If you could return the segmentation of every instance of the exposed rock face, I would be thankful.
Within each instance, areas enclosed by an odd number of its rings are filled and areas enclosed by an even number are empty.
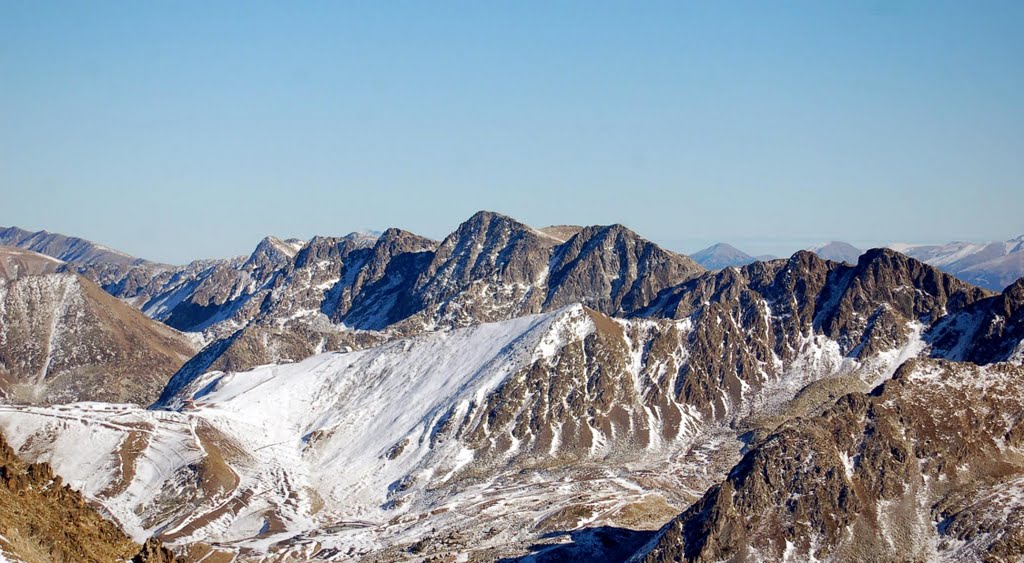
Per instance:
[[[310,242],[261,289],[251,292],[233,290],[239,303],[230,314],[220,313],[219,338],[177,374],[163,400],[204,372],[212,370],[237,370],[284,360],[300,360],[316,352],[361,347],[427,331],[503,320],[556,309],[578,301],[606,314],[623,314],[644,308],[659,292],[697,275],[702,269],[688,258],[665,251],[621,226],[558,229],[553,236],[496,213],[478,212],[440,243],[397,229],[388,229],[368,246],[366,240],[317,238]],[[566,242],[560,237],[573,233]]]
[[[140,563],[172,563],[176,558],[156,540],[147,541],[142,550],[114,524],[101,517],[97,512],[87,505],[83,496],[62,482],[45,463],[28,464],[19,459],[0,434],[0,559],[36,563],[64,562],[69,563],[89,562],[104,563],[129,560]]]
[[[1020,345],[1024,337],[1024,277],[1008,287],[1004,292],[977,302],[938,324],[928,337],[934,342],[937,356],[959,361],[967,361],[982,364],[1004,361],[1024,362],[1024,346]]]
[[[503,215],[481,211],[471,217],[441,243],[429,265],[420,275],[413,289],[415,313],[450,326],[463,326],[482,321],[486,322],[538,312],[544,301],[543,285],[546,281],[549,256],[557,240]]]
[[[877,361],[886,352],[901,351],[909,358],[924,351],[929,328],[945,315],[954,314],[992,295],[928,266],[890,250],[878,249],[866,252],[855,267],[824,260],[809,252],[799,252],[789,259],[749,265],[702,276],[662,293],[653,306],[642,312],[641,316],[690,319],[693,327],[687,342],[689,361],[682,369],[678,392],[704,413],[721,419],[744,414],[733,410],[744,394],[758,395],[758,390],[782,378],[809,384],[827,374],[860,372],[860,379],[869,383],[890,375],[882,366],[891,363]],[[804,362],[809,350],[817,350],[811,363]],[[764,411],[774,405],[758,403],[757,408]]]
[[[905,363],[893,378],[870,394],[848,394],[818,417],[788,422],[750,450],[722,483],[710,489],[702,499],[662,529],[657,539],[636,558],[645,561],[783,560],[784,556],[798,560],[1015,560],[1024,555],[1024,463],[1020,454],[1024,453],[1024,369],[1017,365],[999,364],[984,367],[933,360],[918,360]]]
[[[191,342],[180,333],[146,317],[136,310],[107,294],[91,282],[70,272],[20,276],[12,280],[0,279],[0,397],[15,402],[51,403],[91,400],[148,404],[157,396],[167,380],[195,351]]]
[[[642,309],[662,290],[676,285],[701,273],[702,268],[687,257],[664,250],[621,225],[614,225],[606,227],[589,227],[582,230],[567,242],[556,249],[549,268],[550,278],[545,306],[548,310],[578,302],[606,314],[623,315]]]
[[[135,475],[163,475],[164,482],[146,489],[147,497],[123,494],[107,498],[108,507],[144,531],[173,519],[171,542],[234,541],[258,554],[267,541],[253,538],[253,515],[291,529],[273,548],[302,559],[330,546],[353,558],[395,559],[406,546],[429,554],[458,545],[498,556],[624,501],[622,481],[654,492],[628,521],[639,527],[695,499],[737,459],[727,440],[696,458],[691,452],[716,432],[747,433],[752,445],[749,474],[770,478],[748,502],[751,511],[780,500],[766,491],[776,483],[808,498],[817,486],[837,507],[801,504],[797,515],[823,530],[843,530],[849,519],[840,509],[870,513],[869,502],[848,492],[844,456],[796,454],[842,434],[794,420],[771,432],[791,416],[817,412],[851,390],[867,389],[888,378],[907,360],[951,353],[932,334],[967,334],[955,318],[999,310],[1014,319],[1020,306],[1015,291],[999,298],[890,250],[866,252],[855,267],[829,262],[805,251],[783,260],[705,274],[667,289],[631,319],[614,319],[582,306],[454,331],[437,331],[350,354],[324,354],[294,365],[267,366],[248,373],[198,372],[169,384],[162,403],[181,412],[122,410],[76,412],[73,425],[51,408],[0,412],[5,428],[17,429],[19,447],[34,456],[51,456],[71,472],[88,463],[111,465],[103,456],[121,459],[127,438],[140,425],[157,437],[137,462],[151,466]],[[337,241],[314,244],[294,275],[337,254],[346,264],[312,286],[336,287],[350,265],[363,274],[376,249],[340,249]],[[886,447],[866,439],[862,450],[850,445],[842,455],[867,460],[887,491],[908,474],[883,458]],[[503,533],[481,528],[479,495],[494,483],[517,493],[501,496]],[[322,528],[355,518],[386,547],[346,548],[351,531],[336,537]],[[104,447],[84,452],[53,436],[93,430],[105,427]],[[411,250],[377,255],[434,257],[404,233],[393,233],[380,245]],[[106,481],[89,479],[90,493],[133,490],[134,476],[112,476]],[[231,359],[235,350],[255,350],[269,342],[242,332],[236,345],[212,356]],[[750,557],[775,558],[777,546],[754,543]],[[627,517],[617,509],[601,512],[598,524],[612,525]],[[427,526],[460,531],[459,537],[425,538]],[[190,429],[202,426],[217,431],[197,446]],[[880,435],[885,424],[857,429],[862,437]],[[916,388],[907,395],[931,403],[939,400]],[[864,552],[884,558],[884,546],[871,544]],[[706,470],[695,476],[690,465],[673,466],[681,458]],[[979,503],[1002,503],[994,488]],[[224,505],[226,490],[245,502]],[[696,535],[709,538],[719,529],[712,526]],[[599,477],[612,466],[617,472],[612,480]],[[1011,344],[1014,332],[993,335]],[[886,525],[899,516],[882,511]],[[912,381],[901,371],[893,381]]]

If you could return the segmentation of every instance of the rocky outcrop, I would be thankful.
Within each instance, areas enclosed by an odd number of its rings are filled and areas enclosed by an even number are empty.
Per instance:
[[[1024,369],[1017,365],[997,364],[986,367],[935,360],[913,360],[903,365],[891,379],[870,394],[848,394],[819,416],[790,421],[751,448],[722,483],[711,488],[702,499],[662,529],[658,537],[635,558],[642,561],[799,560],[1015,560],[1024,555],[1024,538],[1020,525],[1024,520],[1024,464],[1020,458],[1024,444]]]
[[[735,410],[744,394],[762,395],[758,389],[784,378],[806,385],[829,374],[860,372],[859,381],[869,383],[889,374],[876,359],[895,350],[913,357],[928,348],[929,330],[992,295],[917,261],[890,250],[878,249],[864,253],[855,267],[825,260],[803,250],[789,259],[755,263],[742,268],[731,268],[704,275],[662,293],[652,306],[638,314],[643,317],[689,319],[693,327],[686,344],[690,360],[680,376],[678,393],[705,414],[725,419],[746,414]],[[815,350],[812,364],[800,359]],[[772,405],[758,404],[762,411]]]
[[[1004,361],[1013,361],[1017,363],[1024,361],[1024,347],[1021,343],[1024,338],[1024,277],[1008,287],[1001,293],[976,302],[945,319],[929,331],[928,338],[933,344],[934,356],[960,361],[967,361],[982,364]]]
[[[140,548],[113,523],[105,519],[89,506],[82,495],[63,483],[46,463],[24,463],[0,436],[0,559],[7,558],[27,563],[86,562],[104,563],[128,560],[139,563],[172,563],[176,560],[172,553],[155,540],[149,540]]]

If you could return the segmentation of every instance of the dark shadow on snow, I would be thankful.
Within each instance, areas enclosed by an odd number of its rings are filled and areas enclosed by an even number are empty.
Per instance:
[[[572,531],[558,531],[545,534],[541,540],[551,540],[551,543],[538,543],[531,546],[529,554],[516,558],[501,559],[500,563],[527,562],[547,563],[581,561],[616,563],[626,561],[657,534],[656,530],[642,531],[606,526],[600,526]],[[569,542],[563,543],[565,537],[570,538]]]

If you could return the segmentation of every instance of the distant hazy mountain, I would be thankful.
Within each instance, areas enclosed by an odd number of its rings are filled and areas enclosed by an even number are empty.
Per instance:
[[[709,270],[717,270],[727,267],[748,265],[758,259],[741,251],[733,246],[726,243],[718,243],[690,255],[690,257],[703,267]]]
[[[863,251],[848,243],[839,241],[832,241],[814,246],[806,249],[825,259],[852,264],[856,264]]]
[[[889,246],[893,249],[935,266],[964,280],[979,286],[998,291],[1003,289],[1024,275],[1024,235],[1011,240],[981,243],[953,242],[941,245],[918,245],[898,243]]]
[[[126,266],[148,264],[156,264],[84,239],[43,231],[32,232],[16,227],[0,228],[0,245],[16,247],[29,250],[81,266],[92,266],[97,264]]]

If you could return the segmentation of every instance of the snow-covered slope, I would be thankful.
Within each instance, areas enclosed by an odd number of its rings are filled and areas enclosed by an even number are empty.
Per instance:
[[[1001,290],[1024,275],[1024,235],[1011,240],[980,243],[956,242],[940,245],[920,245],[897,243],[889,246],[893,249],[928,263],[978,286],[997,291]]]
[[[258,558],[277,552],[308,558],[324,549],[340,558],[373,557],[388,560],[416,553],[472,552],[487,559],[523,551],[544,535],[591,524],[654,528],[695,499],[736,460],[741,446],[726,424],[751,408],[783,405],[810,382],[836,377],[863,378],[862,385],[892,373],[897,363],[924,350],[919,337],[867,358],[843,357],[838,343],[821,335],[805,338],[791,357],[775,359],[772,370],[740,375],[738,396],[724,386],[707,397],[689,392],[682,379],[695,368],[689,348],[696,323],[714,323],[714,319],[616,321],[576,304],[550,313],[417,336],[358,352],[321,354],[297,363],[265,366],[239,373],[210,372],[174,392],[168,402],[181,411],[151,411],[123,405],[80,404],[46,408],[0,408],[0,425],[12,444],[30,458],[50,462],[61,475],[103,505],[138,540],[152,533],[179,546],[210,542],[218,549]]]

